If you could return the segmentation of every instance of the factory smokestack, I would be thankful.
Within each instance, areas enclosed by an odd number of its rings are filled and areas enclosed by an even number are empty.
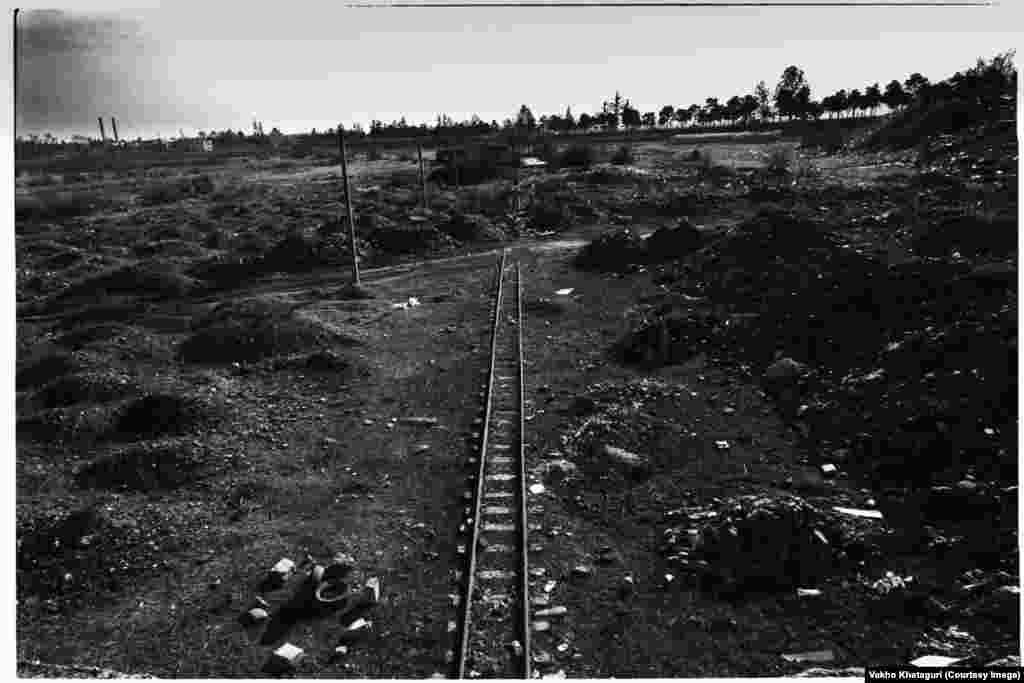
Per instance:
[[[112,131],[115,142],[119,142],[118,129],[117,131],[116,118],[111,116],[111,121]]]
[[[102,117],[98,117],[99,127],[100,128],[101,140],[106,143],[106,138],[103,120]]]

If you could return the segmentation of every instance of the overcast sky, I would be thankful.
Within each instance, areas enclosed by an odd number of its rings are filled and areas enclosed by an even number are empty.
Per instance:
[[[147,137],[225,128],[249,130],[254,117],[288,132],[406,116],[410,123],[433,121],[439,112],[461,119],[476,113],[486,120],[510,118],[523,102],[536,113],[596,111],[618,89],[642,112],[748,93],[761,78],[773,87],[785,67],[793,63],[804,69],[815,97],[921,72],[935,81],[1018,44],[1024,17],[1013,1],[994,7],[725,8],[347,8],[335,2],[176,2],[139,10],[115,11],[101,7],[63,11],[23,10],[20,21],[22,44],[19,133],[98,134],[96,116],[116,116],[121,137]]]

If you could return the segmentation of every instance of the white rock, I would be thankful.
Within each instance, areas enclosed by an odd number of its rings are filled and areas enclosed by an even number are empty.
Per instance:
[[[283,662],[290,666],[294,666],[304,655],[304,651],[300,648],[290,643],[285,643],[274,651],[274,656]]]

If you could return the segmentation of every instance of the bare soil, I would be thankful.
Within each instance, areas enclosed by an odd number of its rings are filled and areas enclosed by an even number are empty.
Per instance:
[[[538,585],[554,579],[552,603],[569,607],[536,648],[552,655],[544,670],[574,677],[787,676],[808,668],[780,655],[829,649],[838,668],[904,663],[922,654],[953,654],[980,663],[1019,653],[1016,408],[1016,137],[994,135],[964,151],[948,149],[932,169],[916,169],[907,156],[800,153],[799,173],[782,185],[770,183],[757,169],[780,142],[643,142],[634,146],[634,164],[537,173],[525,179],[520,212],[511,211],[510,187],[502,183],[440,191],[420,208],[415,163],[403,156],[353,164],[362,290],[348,287],[351,254],[339,221],[341,184],[336,170],[310,160],[236,159],[164,174],[84,174],[71,187],[18,181],[17,612],[19,673],[98,676],[98,670],[177,677],[260,677],[272,649],[290,641],[305,650],[297,677],[411,678],[450,673],[456,549],[485,362],[497,251],[508,245],[524,267],[528,470],[546,489],[529,500]],[[798,501],[833,521],[820,528],[831,544],[827,562],[794,586],[784,580],[737,588],[736,558],[720,548],[705,568],[681,559],[676,535],[725,514],[735,500]],[[309,564],[281,588],[265,586],[267,572],[282,557],[326,563],[337,552],[356,558],[356,578],[379,577],[381,601],[364,614],[373,629],[335,653],[353,616],[304,609],[302,578]],[[642,249],[583,270],[575,264],[579,249],[608,231],[629,228],[637,239],[686,219],[702,246],[680,258],[652,259]],[[810,372],[789,393],[772,392],[763,372],[779,358],[791,357]],[[768,573],[775,545],[729,550]],[[833,506],[882,511],[882,521],[835,517]],[[270,624],[247,626],[242,617],[264,598]],[[644,466],[624,466],[603,447],[627,450]],[[714,163],[692,161],[695,145]]]

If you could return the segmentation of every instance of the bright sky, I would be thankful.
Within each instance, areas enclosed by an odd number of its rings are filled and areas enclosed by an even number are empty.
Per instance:
[[[861,88],[919,71],[935,81],[1018,44],[1024,17],[1014,1],[991,7],[717,8],[347,8],[336,2],[177,2],[140,10],[112,11],[99,5],[62,12],[23,10],[20,22],[23,39],[22,78],[19,106],[19,133],[98,134],[96,116],[116,116],[121,137],[147,137],[225,128],[249,130],[254,117],[290,133],[405,115],[410,123],[433,121],[440,112],[461,120],[475,113],[489,121],[512,117],[523,102],[536,113],[595,111],[618,90],[643,112],[748,93],[761,78],[772,88],[785,67],[793,63],[804,69],[816,99],[840,88]]]

